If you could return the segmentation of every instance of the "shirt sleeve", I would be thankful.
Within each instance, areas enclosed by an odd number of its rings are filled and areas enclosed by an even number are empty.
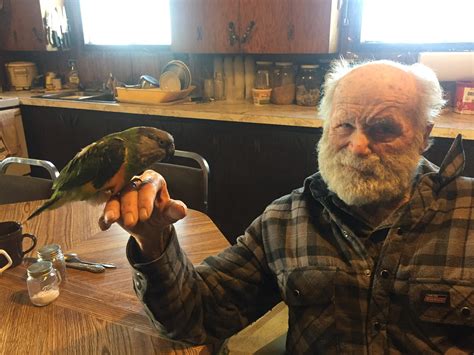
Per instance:
[[[269,270],[266,262],[261,240],[261,219],[259,216],[246,231],[244,235],[238,238],[236,244],[217,255],[209,257],[200,264],[194,267],[180,247],[174,227],[168,244],[160,257],[148,263],[139,263],[140,255],[139,249],[134,239],[130,238],[127,247],[127,257],[134,270],[133,275],[134,290],[144,306],[145,310],[157,328],[169,337],[193,344],[211,343],[220,341],[234,334],[261,316],[281,300],[275,277]]]

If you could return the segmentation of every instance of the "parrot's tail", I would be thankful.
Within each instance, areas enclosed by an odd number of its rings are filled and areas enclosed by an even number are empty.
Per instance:
[[[55,205],[57,201],[58,203],[58,198],[57,196],[51,198],[47,201],[41,206],[37,209],[28,217],[26,221],[27,221],[37,216],[41,213],[47,209],[52,209],[60,206],[52,206]]]

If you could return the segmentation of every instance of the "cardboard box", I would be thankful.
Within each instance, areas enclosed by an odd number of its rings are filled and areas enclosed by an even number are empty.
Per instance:
[[[463,114],[474,114],[474,81],[458,81],[456,87],[456,94],[454,110],[455,112]]]

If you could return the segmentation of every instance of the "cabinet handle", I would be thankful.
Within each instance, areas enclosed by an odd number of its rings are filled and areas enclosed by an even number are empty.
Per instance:
[[[243,36],[242,35],[241,44],[242,44],[246,43],[255,25],[256,24],[254,20],[252,20],[247,27],[245,32]]]
[[[201,26],[197,26],[196,30],[197,34],[197,40],[200,41],[202,40],[202,28]]]
[[[32,31],[35,36],[36,40],[40,43],[43,43],[43,39],[38,32],[39,31],[35,28],[37,27],[33,27]]]
[[[288,28],[287,37],[289,41],[290,39],[290,41],[294,39],[294,36],[295,28],[293,24],[291,24]]]
[[[229,22],[228,26],[229,38],[229,42],[232,47],[236,42],[238,43],[240,39],[239,38],[235,31],[235,26],[234,22]]]

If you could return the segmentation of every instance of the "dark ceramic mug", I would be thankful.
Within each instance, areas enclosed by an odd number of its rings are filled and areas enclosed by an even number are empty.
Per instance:
[[[27,233],[22,233],[22,225],[13,221],[8,221],[6,222],[0,222],[0,250],[4,250],[0,254],[0,270],[3,271],[9,267],[14,267],[21,263],[24,255],[31,251],[36,246],[37,240],[35,236]],[[32,245],[27,250],[23,250],[23,241],[26,237],[32,240]],[[8,260],[11,259],[11,262]],[[8,256],[4,254],[8,254]]]

